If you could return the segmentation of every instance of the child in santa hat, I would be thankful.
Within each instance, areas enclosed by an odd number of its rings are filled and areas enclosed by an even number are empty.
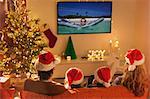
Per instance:
[[[52,79],[53,72],[55,67],[55,64],[59,62],[54,58],[54,57],[51,52],[45,52],[41,54],[40,54],[35,64],[36,68],[38,72],[38,75],[40,80],[38,81],[28,80],[30,79],[26,80],[24,88],[25,90],[30,91],[36,92],[42,94],[52,95],[56,95],[62,93],[66,91],[65,87],[59,83],[54,82]]]
[[[111,71],[109,67],[105,66],[100,66],[102,67],[97,68],[94,74],[94,79],[92,83],[92,87],[94,85],[98,87],[107,87],[111,86],[110,81],[111,83]],[[89,85],[89,87],[90,87],[90,86]]]
[[[140,50],[136,49],[132,49],[130,50],[125,54],[125,58],[127,65],[127,69],[123,79],[123,85],[133,92],[135,95],[136,96],[140,96],[144,95],[146,87],[147,78],[145,77],[147,77],[144,65],[145,57]]]
[[[70,68],[66,71],[65,78],[65,82],[64,80],[65,84],[64,85],[66,89],[78,88],[82,87],[81,86],[82,81],[83,83],[84,77],[82,70],[78,69],[80,68],[73,67],[71,68]]]

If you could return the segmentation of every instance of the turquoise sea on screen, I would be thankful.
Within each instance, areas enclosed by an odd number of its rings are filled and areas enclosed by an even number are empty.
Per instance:
[[[81,34],[94,33],[92,34],[97,33],[110,33],[111,29],[111,18],[103,18],[103,20],[100,20],[100,21],[96,23],[96,22],[94,21],[99,19],[91,18],[88,18],[86,19],[88,23],[89,22],[89,25],[81,26],[80,25],[80,19],[72,20],[74,19],[65,19],[68,21],[65,23],[69,23],[66,25],[67,24],[58,24],[58,34]],[[75,25],[68,25],[69,24],[77,24]],[[91,24],[90,25],[90,21],[92,23],[93,20],[93,24]]]

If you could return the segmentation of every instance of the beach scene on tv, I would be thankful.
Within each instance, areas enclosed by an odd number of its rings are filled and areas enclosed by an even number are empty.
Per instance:
[[[96,33],[110,33],[111,31],[111,25],[112,7],[112,2],[58,2],[57,7],[58,14],[57,17],[57,24],[58,34],[79,34]]]

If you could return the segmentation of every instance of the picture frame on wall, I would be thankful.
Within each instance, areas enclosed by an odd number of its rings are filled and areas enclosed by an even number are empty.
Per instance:
[[[111,33],[111,29],[112,13],[112,2],[57,2],[57,33],[60,34],[93,34],[100,33],[98,34],[107,33]]]

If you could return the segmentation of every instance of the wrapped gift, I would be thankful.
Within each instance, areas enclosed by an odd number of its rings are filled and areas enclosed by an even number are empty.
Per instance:
[[[6,77],[0,77],[0,88],[9,88],[10,84],[10,79]]]

